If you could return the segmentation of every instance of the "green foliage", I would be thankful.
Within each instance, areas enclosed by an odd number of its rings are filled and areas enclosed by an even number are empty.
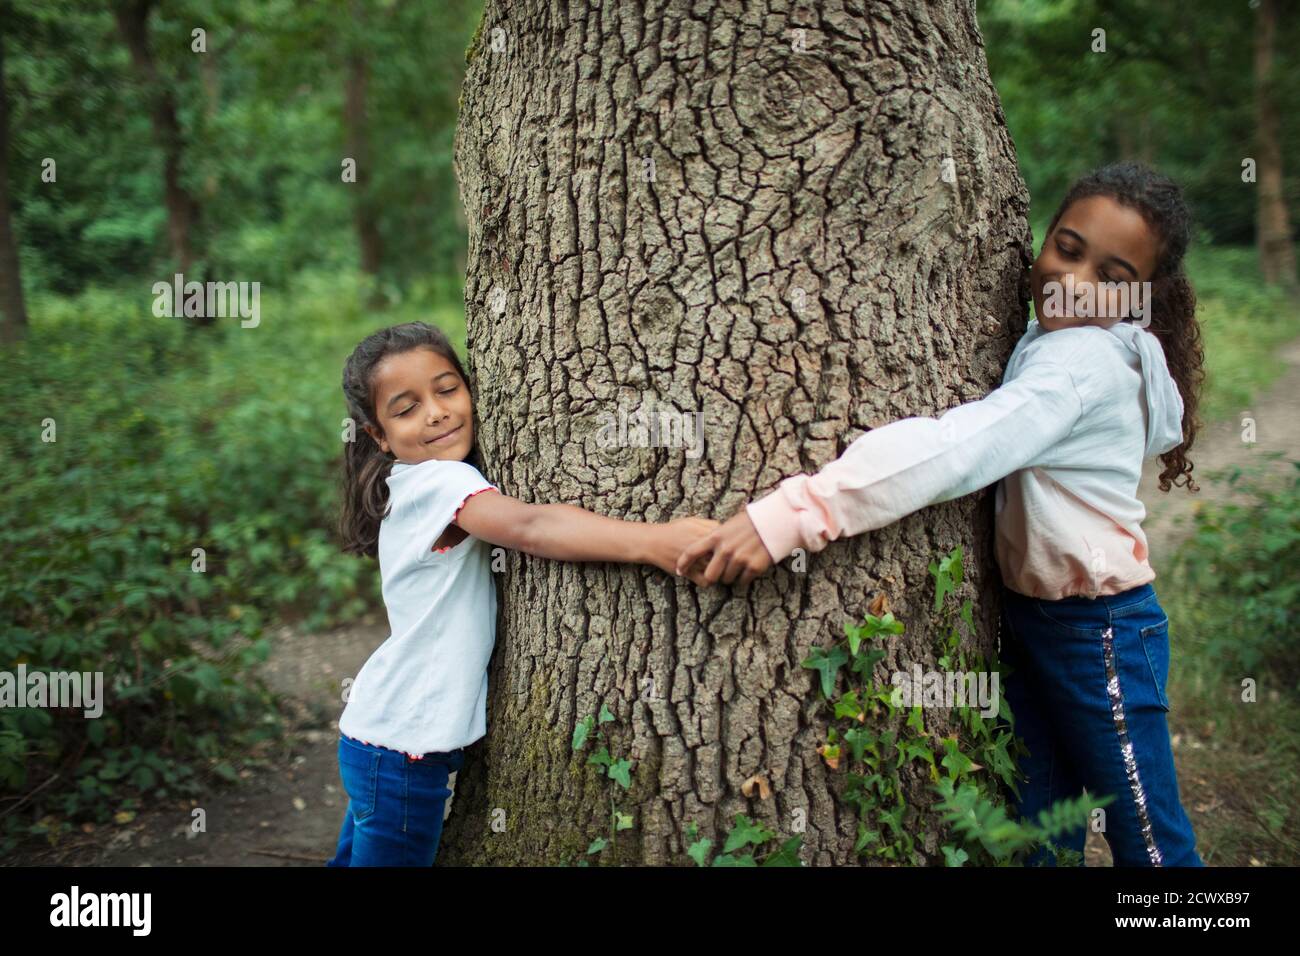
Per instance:
[[[758,851],[777,838],[777,834],[738,812],[724,842],[722,852],[710,856],[713,844],[711,840],[700,837],[697,824],[689,822],[686,829],[687,853],[697,866],[730,867],[802,867],[798,854],[802,841],[800,836],[791,837],[768,849],[759,858]]]
[[[796,836],[767,851],[760,862],[756,854],[777,835],[742,814],[737,814],[722,851],[712,857],[711,866],[801,866],[797,851],[803,840]],[[612,755],[601,726],[616,719],[603,703],[598,714],[585,717],[575,725],[572,740],[572,750],[580,752],[590,743],[600,744],[588,758],[587,763],[626,791],[630,789],[631,762]],[[607,836],[598,837],[589,844],[586,854],[587,858],[596,857],[615,848],[617,833],[633,827],[633,815],[619,811],[615,799],[616,791],[611,787],[610,800],[610,828]],[[699,866],[708,866],[713,841],[700,838],[697,825],[691,821],[687,826],[688,856]],[[577,865],[588,866],[590,860],[584,859]]]
[[[1257,184],[1242,182],[1240,163],[1251,151],[1242,145],[1255,141],[1252,60],[1256,14],[1246,5],[1225,5],[1218,0],[1184,0],[1176,5],[1152,0],[980,0],[978,14],[990,71],[1016,147],[1018,163],[1034,203],[1036,219],[1045,223],[1073,179],[1096,166],[1123,158],[1144,159],[1181,182],[1207,236],[1216,243],[1248,245],[1254,242]],[[1279,105],[1300,101],[1300,73],[1295,52],[1300,49],[1300,18],[1281,16],[1275,45],[1274,98]],[[1283,156],[1300,154],[1300,125],[1280,123]],[[1285,172],[1284,191],[1291,210],[1300,205],[1300,178],[1293,163]],[[1094,52],[1094,30],[1105,30],[1106,52]]]
[[[1083,825],[1092,810],[1113,800],[1088,797],[1056,803],[1033,822],[1009,818],[1002,790],[1017,790],[1017,757],[1025,751],[1012,730],[1012,716],[1004,698],[999,694],[997,715],[987,718],[975,707],[954,707],[957,727],[946,737],[927,727],[922,706],[905,707],[899,689],[883,688],[874,678],[874,666],[886,656],[881,642],[904,631],[904,624],[882,609],[881,615],[867,614],[862,625],[846,624],[844,644],[814,649],[802,666],[820,672],[819,698],[832,709],[826,740],[818,751],[831,771],[844,770],[843,784],[836,796],[854,810],[859,823],[854,851],[867,858],[894,864],[918,863],[924,853],[915,840],[921,822],[936,817],[947,825],[947,840],[939,846],[946,866],[1018,864],[1065,832]],[[973,609],[969,600],[956,601],[964,579],[962,550],[957,548],[928,566],[935,583],[934,612],[939,615],[940,633],[937,664],[943,670],[971,670],[961,639],[961,629],[974,635]],[[928,806],[909,807],[903,777],[919,773],[928,778],[935,796]],[[971,663],[975,671],[997,670],[997,661],[987,665],[978,654]],[[847,664],[844,690],[834,691]]]
[[[153,5],[147,27],[157,83],[142,84],[108,5],[62,0],[9,0],[3,13],[12,154],[9,167],[15,231],[21,237],[24,280],[27,288],[74,294],[91,285],[120,285],[125,277],[171,275],[163,194],[163,156],[149,118],[155,98],[166,92],[175,104],[182,145],[180,183],[199,205],[191,273],[285,289],[302,268],[348,270],[359,262],[353,210],[363,201],[374,213],[383,247],[382,289],[387,297],[418,294],[432,275],[457,277],[466,240],[459,214],[452,151],[465,44],[481,15],[481,0],[416,4],[379,0],[322,0],[307,5],[283,0],[219,4],[185,0]],[[341,163],[352,147],[344,125],[344,88],[351,56],[367,64],[364,167],[356,183],[343,182]],[[57,182],[42,182],[42,160],[57,162]],[[205,29],[207,52],[193,51],[191,30]]]
[[[599,714],[585,717],[575,725],[572,737],[572,750],[580,753],[590,741],[599,745],[588,757],[587,764],[616,784],[625,792],[631,789],[632,762],[611,753],[608,740],[602,728],[604,724],[612,722],[616,719],[603,702]],[[633,816],[619,810],[616,801],[616,789],[610,787],[609,836],[593,839],[586,852],[588,857],[598,856],[608,849],[613,850],[616,845],[617,833],[632,828],[634,824]],[[589,861],[584,859],[578,864],[585,867]]]
[[[1192,532],[1159,580],[1161,602],[1168,615],[1171,659],[1169,674],[1170,725],[1180,757],[1180,779],[1186,773],[1213,794],[1213,809],[1194,817],[1202,855],[1210,865],[1238,866],[1292,864],[1300,857],[1300,815],[1295,812],[1294,794],[1300,783],[1300,674],[1295,658],[1295,622],[1300,614],[1295,572],[1300,511],[1296,463],[1258,461],[1249,467],[1229,470],[1214,480],[1198,479],[1205,493],[1233,492],[1225,501],[1204,501],[1193,517]],[[1184,798],[1195,810],[1205,797],[1184,789]]]
[[[1197,312],[1206,358],[1206,380],[1202,393],[1200,415],[1206,422],[1243,414],[1255,397],[1281,374],[1286,365],[1281,355],[1283,345],[1300,335],[1300,305],[1279,287],[1265,285],[1258,280],[1258,259],[1255,249],[1196,244],[1188,252],[1186,267],[1197,294]]]
[[[360,312],[358,284],[303,275],[293,296],[265,295],[259,327],[242,329],[237,322],[201,332],[152,315],[147,284],[126,295],[95,291],[73,300],[34,296],[30,338],[0,357],[11,426],[0,431],[0,477],[7,503],[0,513],[0,670],[102,672],[106,702],[102,718],[54,709],[0,708],[0,789],[18,797],[2,820],[11,840],[29,832],[56,835],[77,820],[107,821],[129,801],[193,795],[204,772],[231,779],[240,754],[278,736],[275,700],[249,673],[270,651],[267,623],[285,617],[312,629],[350,620],[379,605],[377,565],[341,553],[335,534],[343,408],[337,380],[344,357],[377,319]],[[197,548],[204,551],[205,570],[195,570]],[[379,320],[430,317],[424,311]]]
[[[1259,466],[1248,471],[1237,466],[1222,474],[1224,485],[1239,497],[1198,509],[1193,518],[1193,534],[1177,555],[1171,578],[1175,589],[1183,593],[1182,604],[1196,616],[1180,633],[1180,638],[1197,642],[1198,656],[1213,663],[1220,675],[1261,677],[1300,700],[1300,666],[1295,655],[1295,622],[1300,615],[1300,517],[1300,461],[1293,461],[1291,474],[1283,481],[1268,478]],[[1279,455],[1266,455],[1264,460],[1276,460]]]

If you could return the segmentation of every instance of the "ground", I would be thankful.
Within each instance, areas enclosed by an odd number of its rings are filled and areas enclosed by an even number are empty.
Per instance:
[[[62,842],[57,848],[11,855],[10,863],[139,866],[320,866],[332,855],[346,801],[338,777],[336,720],[342,704],[338,689],[343,678],[355,674],[368,656],[388,635],[382,616],[324,634],[309,634],[285,626],[275,635],[273,656],[264,666],[267,682],[285,699],[293,724],[272,764],[283,771],[245,771],[242,785],[222,791],[206,803],[207,833],[191,834],[191,811],[188,804],[151,808],[126,825],[92,828]],[[1300,343],[1299,339],[1286,349],[1287,371],[1242,415],[1249,413],[1257,423],[1257,446],[1242,444],[1240,416],[1208,426],[1197,439],[1192,455],[1197,476],[1245,461],[1263,451],[1278,450],[1294,456],[1300,447]],[[1148,461],[1139,495],[1149,510],[1146,528],[1152,563],[1158,575],[1186,532],[1186,519],[1199,501],[1220,499],[1225,491],[1201,479],[1202,491],[1194,496],[1179,488],[1163,495],[1156,487],[1157,461]],[[1173,740],[1183,802],[1194,825],[1220,807],[1213,780],[1187,770],[1186,747],[1196,745],[1175,732]],[[1110,851],[1100,834],[1091,834],[1086,852],[1088,866],[1110,865]]]

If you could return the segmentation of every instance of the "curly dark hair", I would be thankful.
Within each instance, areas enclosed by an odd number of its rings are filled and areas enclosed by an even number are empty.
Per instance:
[[[1184,267],[1184,257],[1190,240],[1191,216],[1179,186],[1171,179],[1138,162],[1122,162],[1101,167],[1079,178],[1068,190],[1047,229],[1049,235],[1066,209],[1074,202],[1093,196],[1106,196],[1137,211],[1160,238],[1161,244],[1151,282],[1151,332],[1159,338],[1169,370],[1183,400],[1182,443],[1159,457],[1164,469],[1159,476],[1160,491],[1168,492],[1173,485],[1184,484],[1191,493],[1200,490],[1192,478],[1193,463],[1187,456],[1201,423],[1196,417],[1204,374],[1204,353],[1199,325],[1195,317],[1196,297]]]
[[[465,383],[472,402],[474,393],[470,380],[446,335],[429,324],[416,321],[393,326],[374,332],[359,343],[346,361],[341,380],[348,412],[356,433],[346,444],[343,458],[342,505],[339,527],[343,552],[370,557],[377,557],[379,529],[388,509],[389,491],[386,480],[396,459],[391,453],[385,453],[363,426],[370,425],[383,433],[377,422],[373,393],[375,368],[384,358],[419,348],[427,348],[447,359]],[[479,468],[476,428],[475,441],[465,461]]]

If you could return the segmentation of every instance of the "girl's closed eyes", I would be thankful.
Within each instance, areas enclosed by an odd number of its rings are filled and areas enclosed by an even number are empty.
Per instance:
[[[446,356],[426,347],[387,355],[374,366],[372,392],[377,424],[365,426],[383,451],[408,464],[416,464],[430,459],[465,460],[473,446],[474,438],[472,402],[459,370]]]
[[[1154,272],[1161,245],[1158,235],[1139,212],[1106,195],[1085,197],[1069,205],[1050,232],[1030,270],[1032,295],[1038,320],[1046,331],[1088,325],[1108,327],[1129,316],[1115,289],[1102,289],[1098,283],[1110,284],[1148,282]],[[1097,305],[1088,307],[1085,297]]]

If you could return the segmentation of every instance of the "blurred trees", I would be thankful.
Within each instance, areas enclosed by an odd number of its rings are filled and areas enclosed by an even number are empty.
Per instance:
[[[1294,0],[1259,0],[1229,4],[1213,0],[979,0],[979,14],[991,68],[1017,148],[1019,163],[1034,202],[1036,223],[1047,219],[1073,178],[1098,165],[1123,158],[1147,161],[1182,183],[1205,237],[1216,243],[1247,244],[1257,241],[1257,222],[1276,176],[1271,209],[1300,206],[1300,178],[1295,174],[1300,153],[1300,127],[1294,121],[1300,88],[1300,5]],[[1256,107],[1256,33],[1261,1],[1277,14],[1269,87],[1278,121],[1275,133],[1276,152],[1270,149]],[[1243,181],[1243,161],[1254,158],[1258,181]]]
[[[169,81],[160,74],[155,64],[149,37],[149,21],[153,6],[152,0],[118,0],[113,9],[119,31],[128,49],[141,86],[142,97],[150,104],[149,113],[156,142],[162,153],[163,175],[163,197],[168,219],[168,232],[173,258],[182,272],[189,272],[192,260],[192,233],[199,216],[198,203],[181,179],[181,168],[185,150],[185,138],[178,119],[175,99]]]
[[[1276,84],[1280,74],[1276,61],[1279,0],[1258,0],[1255,45],[1254,69],[1256,124],[1256,142],[1259,152],[1259,185],[1257,207],[1257,239],[1261,271],[1266,281],[1281,284],[1295,291],[1297,285],[1296,264],[1283,179],[1283,156]],[[1291,163],[1296,161],[1295,153],[1290,153]]]
[[[26,288],[64,293],[162,274],[177,266],[205,275],[283,285],[303,267],[372,272],[390,297],[431,286],[443,277],[455,289],[463,271],[465,236],[451,159],[465,49],[481,15],[477,0],[418,3],[413,0],[112,0],[0,0],[8,101],[8,209]],[[980,0],[978,12],[992,70],[1038,219],[1046,216],[1074,176],[1120,156],[1146,159],[1180,180],[1212,242],[1260,245],[1265,264],[1285,261],[1300,202],[1300,132],[1294,119],[1300,95],[1300,2],[1288,0]],[[1271,34],[1267,85],[1257,79],[1257,43]],[[1256,160],[1258,182],[1242,182],[1242,162]],[[356,159],[355,181],[346,181],[343,162]],[[194,50],[194,30],[204,30],[205,52]],[[4,256],[0,218],[0,271],[15,268]],[[1106,52],[1092,52],[1103,29]],[[1289,275],[1284,264],[1268,274]]]
[[[0,343],[12,342],[22,337],[27,326],[16,241],[11,223],[9,189],[9,175],[7,165],[9,135],[7,97],[5,80],[3,16],[4,8],[0,3]]]
[[[202,276],[283,285],[304,266],[338,271],[363,266],[394,296],[428,287],[441,276],[454,276],[465,240],[450,156],[465,53],[482,5],[469,0],[425,4],[401,0],[269,0],[215,4],[193,0],[115,0],[112,5],[82,0],[8,0],[3,10],[9,110],[9,204],[27,286],[67,294],[139,278],[165,278],[174,267]],[[355,183],[343,174],[344,159],[358,160]]]

